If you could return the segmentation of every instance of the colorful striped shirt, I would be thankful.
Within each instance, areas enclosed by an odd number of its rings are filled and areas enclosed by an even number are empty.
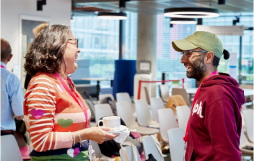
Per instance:
[[[33,149],[37,152],[44,152],[59,149],[72,148],[73,139],[71,132],[73,132],[87,128],[86,127],[86,119],[83,110],[79,105],[68,92],[64,88],[61,83],[55,75],[49,73],[37,72],[36,76],[33,76],[28,86],[27,91],[25,95],[24,106],[24,117],[27,129],[29,133]],[[72,81],[71,82],[75,90],[78,94],[85,106],[87,110],[88,122],[90,121],[91,113],[89,108],[81,96],[77,91]]]

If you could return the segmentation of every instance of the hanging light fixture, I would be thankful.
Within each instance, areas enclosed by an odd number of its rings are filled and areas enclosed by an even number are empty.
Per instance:
[[[122,20],[127,19],[127,14],[123,12],[99,12],[98,14],[98,18],[101,19],[109,19],[118,20]]]
[[[98,18],[101,19],[108,19],[119,20],[123,20],[127,19],[127,14],[123,12],[122,11],[123,10],[125,9],[125,0],[119,0],[119,7],[121,11],[120,11],[121,12],[99,12],[98,14]]]
[[[168,8],[164,10],[164,16],[169,17],[186,18],[205,18],[218,17],[219,15],[219,13],[217,9],[207,8]]]
[[[197,20],[194,18],[171,18],[170,23],[171,24],[197,24]]]

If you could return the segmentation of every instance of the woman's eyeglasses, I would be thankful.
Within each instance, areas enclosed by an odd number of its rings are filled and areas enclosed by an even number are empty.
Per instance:
[[[76,46],[78,49],[78,39],[68,39],[70,40],[74,40],[75,42],[76,43],[68,42],[66,42],[72,44]]]

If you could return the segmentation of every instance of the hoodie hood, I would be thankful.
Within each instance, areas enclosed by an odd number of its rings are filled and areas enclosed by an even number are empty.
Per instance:
[[[238,104],[240,108],[241,106],[241,105],[245,103],[245,101],[244,90],[240,89],[239,86],[238,82],[228,74],[224,73],[220,73],[217,75],[215,75],[209,78],[203,83],[202,82],[202,87],[207,87],[215,85],[221,85],[227,89],[232,96],[236,101]]]

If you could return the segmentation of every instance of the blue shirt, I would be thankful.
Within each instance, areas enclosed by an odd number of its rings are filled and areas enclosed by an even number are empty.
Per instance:
[[[11,130],[16,131],[16,127],[14,119],[14,115],[19,116],[24,115],[23,110],[24,93],[21,84],[20,80],[12,73],[6,69],[6,66],[2,61],[1,64],[4,68],[1,67],[1,130]]]

